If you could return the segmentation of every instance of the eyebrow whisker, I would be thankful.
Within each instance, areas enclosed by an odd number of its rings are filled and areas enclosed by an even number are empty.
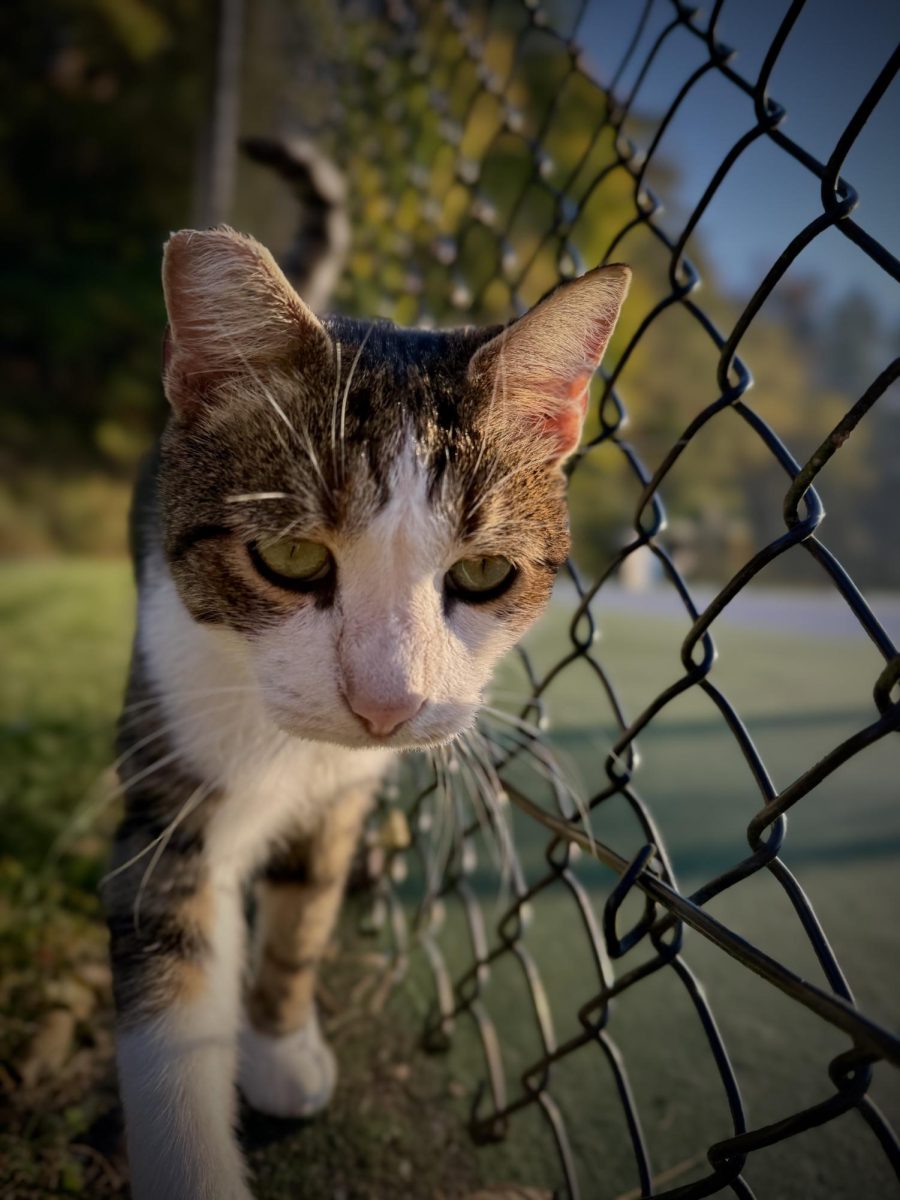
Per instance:
[[[282,491],[262,491],[260,492],[246,493],[229,496],[225,498],[225,502],[231,504],[268,501],[270,500],[291,499],[290,494]]]

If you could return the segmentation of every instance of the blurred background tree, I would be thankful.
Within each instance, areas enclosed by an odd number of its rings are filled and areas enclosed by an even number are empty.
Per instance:
[[[0,322],[4,400],[0,416],[0,547],[8,552],[56,549],[91,551],[122,550],[123,509],[134,465],[160,423],[163,405],[158,382],[160,338],[164,317],[159,281],[159,248],[168,230],[189,220],[195,157],[209,84],[212,36],[209,5],[197,0],[52,0],[39,5],[13,0],[0,8],[0,37],[7,51],[0,63],[0,238],[4,300]]]

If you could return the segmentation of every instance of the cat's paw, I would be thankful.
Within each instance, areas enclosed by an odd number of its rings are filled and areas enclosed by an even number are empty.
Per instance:
[[[239,1078],[239,1085],[249,1104],[258,1111],[279,1118],[309,1118],[321,1112],[329,1103],[336,1083],[337,1069],[335,1057],[320,1030],[317,1018],[314,1014],[307,1025],[292,1033],[282,1036],[271,1036],[258,1032],[248,1022],[241,1032]]]

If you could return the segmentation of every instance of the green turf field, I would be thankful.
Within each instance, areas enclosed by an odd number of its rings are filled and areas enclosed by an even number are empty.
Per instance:
[[[40,891],[50,845],[64,832],[110,758],[110,735],[127,663],[132,599],[129,571],[120,563],[69,562],[0,567],[0,824],[4,857],[2,950],[22,969],[35,929],[54,919],[53,905],[83,908],[89,919],[111,814],[98,816],[51,869],[64,891]],[[784,857],[811,897],[862,1006],[883,1023],[897,1021],[899,832],[896,739],[891,737],[844,767],[792,812]],[[874,715],[871,693],[879,659],[863,637],[802,627],[787,635],[767,626],[731,622],[716,633],[720,655],[712,676],[740,710],[779,789]],[[707,698],[693,691],[672,703],[641,740],[642,762],[634,781],[655,814],[683,886],[689,887],[744,855],[746,822],[761,804],[758,792],[719,713]],[[679,1168],[679,1183],[697,1174],[689,1161],[728,1129],[708,1050],[680,986],[667,970],[642,983],[614,1008],[609,1028],[625,1056],[656,1171]],[[827,1062],[846,1041],[697,937],[688,935],[686,957],[704,981],[747,1099],[751,1124],[766,1123],[828,1094]],[[855,1113],[754,1159],[746,1175],[762,1200],[890,1196],[892,1185],[870,1134]],[[550,1090],[567,1118],[587,1200],[609,1200],[629,1193],[636,1181],[609,1075],[598,1050],[589,1046],[554,1074]],[[688,622],[673,617],[629,612],[626,600],[604,613],[596,654],[610,672],[630,715],[681,674],[679,646]],[[536,902],[526,940],[545,983],[559,1041],[575,1031],[577,1007],[597,985],[570,900],[559,889]],[[582,664],[574,664],[548,691],[553,745],[587,797],[601,786],[614,725],[595,676]],[[789,905],[768,875],[747,881],[709,906],[713,914],[813,981],[821,978]],[[515,1121],[506,1145],[478,1152],[478,1173],[486,1180],[555,1184],[555,1163],[541,1118],[529,1112]],[[517,971],[504,965],[488,980],[485,1000],[501,1034],[510,1090],[537,1051],[534,1019]],[[594,817],[594,834],[625,854],[633,853],[643,840],[620,801]],[[540,670],[549,667],[567,643],[566,606],[560,601],[529,641]],[[428,976],[418,960],[397,1016],[408,1026],[429,1003]],[[479,1064],[476,1046],[463,1030],[446,1068],[470,1087]],[[541,870],[544,835],[518,816],[516,835],[528,875]],[[442,942],[451,965],[465,967],[466,941],[458,914],[450,904]],[[485,853],[471,879],[488,917],[495,913],[496,870]],[[498,702],[508,707],[523,688],[521,674],[512,662],[497,681]],[[578,870],[600,903],[613,876],[582,861]],[[885,1109],[900,1110],[896,1085],[882,1066],[874,1090]]]

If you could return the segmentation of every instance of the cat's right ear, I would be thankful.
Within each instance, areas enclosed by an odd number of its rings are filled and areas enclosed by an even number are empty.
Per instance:
[[[469,376],[491,396],[490,414],[495,427],[518,439],[524,437],[535,453],[549,463],[562,464],[578,447],[586,411],[590,381],[602,360],[629,288],[631,272],[623,263],[596,268],[560,284],[552,293],[476,351],[469,363]]]
[[[298,296],[270,254],[260,243],[225,226],[205,231],[184,230],[171,235],[164,249],[162,278],[169,323],[164,349],[163,381],[167,397],[175,410],[185,414],[214,395],[216,384],[226,378],[257,373],[262,369],[301,360],[312,353],[330,353],[330,341],[322,324]]]

